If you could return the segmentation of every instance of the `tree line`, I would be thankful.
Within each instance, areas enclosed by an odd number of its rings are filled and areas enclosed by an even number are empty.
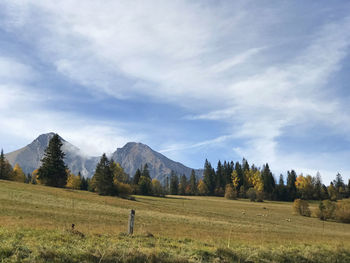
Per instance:
[[[5,158],[2,150],[0,157],[0,179],[19,181],[29,183],[91,191],[103,195],[128,196],[132,194],[163,196],[168,194],[175,195],[195,195],[224,196],[229,199],[242,198],[248,198],[252,201],[272,200],[291,201],[296,199],[315,200],[337,200],[350,197],[350,178],[347,186],[338,172],[334,181],[328,186],[322,183],[320,173],[315,176],[296,174],[295,170],[287,171],[286,182],[281,174],[277,183],[267,163],[260,168],[249,164],[245,158],[240,162],[226,161],[218,162],[215,170],[209,161],[205,159],[203,175],[200,179],[193,169],[188,179],[185,174],[179,175],[173,171],[161,182],[156,179],[151,179],[148,164],[141,166],[131,178],[120,165],[103,154],[91,179],[83,177],[79,172],[77,176],[71,173],[64,162],[65,153],[61,150],[62,143],[60,138],[56,133],[50,141],[40,165],[32,174],[25,175],[17,163],[13,169]]]

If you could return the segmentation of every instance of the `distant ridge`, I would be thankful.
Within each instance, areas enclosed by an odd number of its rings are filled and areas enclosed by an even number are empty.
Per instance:
[[[162,181],[166,176],[170,175],[172,169],[179,175],[185,174],[188,178],[190,176],[192,169],[178,162],[173,161],[160,153],[155,151],[145,144],[133,142],[130,142],[121,148],[118,148],[111,156],[113,160],[121,164],[125,171],[127,173],[132,177],[138,168],[140,168],[147,163],[152,178],[156,178]],[[40,135],[31,143],[24,147],[12,152],[5,154],[5,156],[13,167],[17,162],[22,168],[25,173],[31,173],[40,166],[40,160],[43,158],[44,152],[47,147],[50,140],[55,133],[51,132],[49,133]],[[78,148],[65,140],[61,137],[63,144],[62,148],[66,155],[65,161],[69,169],[75,174],[76,174],[80,171],[84,177],[92,177],[100,157],[91,157],[86,155]],[[198,176],[202,176],[203,171],[197,168],[196,173]]]

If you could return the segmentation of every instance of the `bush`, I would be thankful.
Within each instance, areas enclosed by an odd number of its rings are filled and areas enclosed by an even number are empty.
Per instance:
[[[335,202],[333,202],[329,200],[324,200],[319,204],[319,208],[317,212],[316,211],[316,216],[322,220],[334,219],[334,212],[336,207]]]
[[[234,190],[231,184],[227,184],[225,190],[225,198],[231,200],[235,199],[237,198],[237,194]]]
[[[308,202],[304,200],[299,199],[295,199],[293,204],[293,208],[294,212],[300,215],[310,217],[311,215],[311,211],[310,211]]]
[[[250,200],[250,201],[254,202],[252,201],[256,201],[257,196],[256,192],[254,188],[249,188],[247,192],[247,196]]]
[[[335,216],[336,220],[345,223],[350,223],[350,200],[344,200],[338,202],[336,207]]]
[[[127,196],[131,195],[133,191],[132,187],[128,184],[122,183],[123,182],[118,182],[116,185],[117,192],[119,196]]]

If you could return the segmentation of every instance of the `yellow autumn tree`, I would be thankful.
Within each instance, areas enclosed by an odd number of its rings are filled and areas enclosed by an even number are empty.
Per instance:
[[[81,183],[81,176],[79,175],[75,175],[72,173],[68,173],[69,175],[67,179],[67,182],[66,187],[72,189],[76,189],[76,190],[80,189]]]
[[[203,180],[200,180],[198,184],[198,193],[201,195],[207,195],[209,192],[209,190],[207,186],[204,182]]]
[[[13,174],[13,180],[19,182],[24,182],[26,181],[26,177],[22,169],[17,162],[15,166],[14,165]]]
[[[30,183],[35,184],[41,184],[43,183],[39,180],[41,179],[38,179],[38,169],[37,169],[33,171],[32,174],[32,182]]]
[[[157,196],[161,196],[165,195],[163,193],[163,191],[160,181],[156,179],[153,179],[152,182],[152,189],[153,195]]]
[[[236,171],[237,170],[234,170],[231,175],[232,181],[233,186],[235,191],[237,192],[240,180],[240,179]]]
[[[313,191],[313,185],[312,178],[309,174],[308,176],[299,175],[296,179],[295,183],[296,187],[300,194],[302,199],[312,199]]]

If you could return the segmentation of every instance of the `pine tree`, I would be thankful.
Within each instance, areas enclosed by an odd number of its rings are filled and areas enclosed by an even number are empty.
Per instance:
[[[271,199],[272,199],[275,187],[275,181],[273,176],[269,168],[269,165],[266,163],[265,167],[264,165],[262,171],[262,175],[264,186],[264,191],[268,198]]]
[[[288,199],[287,195],[287,191],[286,187],[284,183],[284,179],[282,174],[281,174],[279,179],[278,188],[278,200],[285,201],[289,200]]]
[[[141,174],[138,185],[139,185],[139,188],[140,194],[145,195],[151,195],[152,193],[152,183],[147,163],[144,166],[142,172],[141,170]]]
[[[171,171],[170,180],[170,194],[172,195],[176,195],[178,194],[179,180],[178,175],[173,171]]]
[[[197,181],[195,173],[195,172],[192,168],[191,175],[189,184],[190,188],[190,194],[192,195],[196,195],[197,193]]]
[[[99,195],[112,195],[116,194],[113,182],[113,173],[110,168],[110,163],[106,155],[107,154],[103,154],[98,164],[97,164],[95,173],[93,177],[93,181],[95,190]]]
[[[141,170],[139,169],[137,169],[133,178],[133,183],[134,185],[138,185],[141,175]]]
[[[296,194],[297,193],[296,188],[295,181],[296,183],[296,174],[294,170],[293,169],[290,173],[288,170],[287,185],[287,189],[288,197],[289,201],[295,201],[293,200],[297,197]]]
[[[65,187],[67,180],[67,171],[66,173],[67,168],[64,162],[65,153],[61,149],[62,145],[63,145],[60,138],[58,134],[55,134],[50,141],[48,146],[45,151],[44,158],[41,160],[42,164],[38,171],[38,179],[41,183],[49,186],[58,187]]]
[[[234,171],[236,171],[236,173],[238,180],[237,179],[238,183],[237,189],[240,189],[244,184],[244,175],[242,167],[240,163],[238,162],[236,162]]]
[[[223,189],[225,186],[225,181],[223,167],[220,160],[219,159],[217,166],[215,174],[215,181],[216,189],[221,188]]]
[[[13,180],[13,169],[9,162],[6,159],[4,155],[3,150],[1,150],[0,159],[0,179],[9,180]]]
[[[150,179],[151,177],[150,178],[150,173],[148,168],[148,164],[146,163],[144,166],[144,167],[142,171],[141,176],[144,176]]]
[[[215,172],[212,167],[210,163],[207,159],[205,161],[203,177],[203,182],[205,183],[207,190],[208,188],[208,193],[209,195],[213,195],[214,194],[215,184],[214,180]]]
[[[82,176],[80,172],[78,174],[81,178],[81,184],[80,189],[83,190],[87,191],[89,188],[89,181],[90,181],[89,179]]]
[[[314,199],[318,200],[322,200],[322,187],[321,176],[319,172],[317,172],[315,180],[314,189]]]
[[[187,183],[188,185],[186,176],[184,173],[180,178],[179,191],[179,195],[185,195],[186,193]]]

